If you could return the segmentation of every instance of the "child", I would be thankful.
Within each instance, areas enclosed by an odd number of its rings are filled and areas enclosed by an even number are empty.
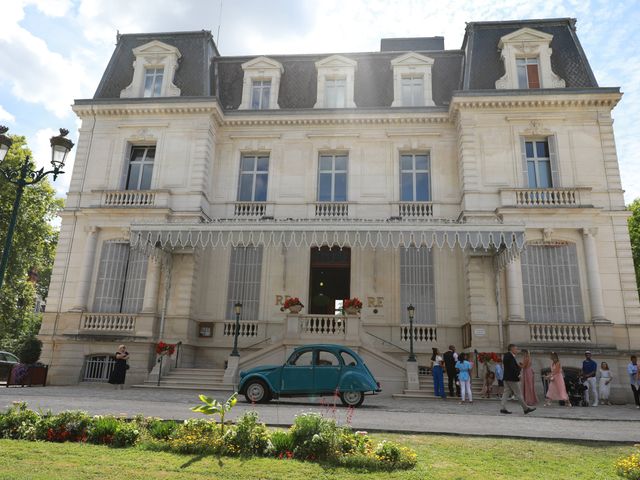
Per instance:
[[[487,369],[484,380],[484,383],[482,391],[482,398],[491,398],[492,391],[493,385],[495,381],[495,373]]]
[[[599,395],[601,403],[611,405],[609,400],[610,390],[610,384],[613,378],[610,370],[608,366],[607,362],[602,362],[600,370],[599,389]]]
[[[496,363],[495,370],[495,377],[498,381],[498,385],[496,389],[497,397],[501,399],[502,395],[504,386],[504,370],[502,362],[502,358],[499,356]]]

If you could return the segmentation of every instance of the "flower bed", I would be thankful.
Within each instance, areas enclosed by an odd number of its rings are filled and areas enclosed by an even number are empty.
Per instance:
[[[616,473],[621,477],[628,480],[640,480],[640,450],[625,457],[618,459],[615,465]],[[640,445],[636,445],[637,449]]]
[[[324,418],[321,414],[309,413],[299,415],[288,430],[272,430],[259,421],[257,412],[251,411],[243,415],[233,424],[218,423],[210,420],[194,419],[178,422],[139,417],[129,420],[112,416],[90,416],[84,412],[40,413],[28,409],[26,403],[17,403],[5,412],[0,413],[0,438],[62,442],[83,442],[108,445],[114,447],[131,447],[135,445],[143,449],[178,453],[248,457],[270,457],[285,460],[300,460],[373,471],[378,470],[388,471],[414,468],[417,462],[417,455],[413,450],[389,441],[375,442],[364,432],[354,432],[351,428],[338,425],[335,420]]]

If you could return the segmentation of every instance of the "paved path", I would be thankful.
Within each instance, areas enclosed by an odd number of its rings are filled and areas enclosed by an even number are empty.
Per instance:
[[[341,423],[349,421],[355,429],[423,433],[449,433],[465,435],[479,435],[571,440],[619,442],[640,442],[640,411],[632,406],[602,406],[595,408],[540,407],[532,414],[524,416],[516,403],[511,404],[512,415],[499,415],[499,402],[477,402],[472,405],[458,405],[457,400],[394,399],[388,396],[367,397],[363,406],[353,411],[349,420],[349,410],[341,407],[332,408],[333,398],[289,399],[264,405],[253,406],[241,400],[230,415],[232,419],[251,409],[256,409],[265,423],[272,425],[290,425],[295,416],[303,412],[316,411],[335,418]],[[5,408],[15,401],[26,401],[32,409],[50,409],[56,412],[69,409],[84,410],[92,414],[121,414],[127,416],[139,414],[170,419],[198,418],[202,415],[191,412],[189,408],[198,403],[197,392],[173,390],[127,389],[118,392],[108,385],[84,385],[67,387],[0,388],[0,408]],[[228,392],[206,392],[220,400],[226,399]]]

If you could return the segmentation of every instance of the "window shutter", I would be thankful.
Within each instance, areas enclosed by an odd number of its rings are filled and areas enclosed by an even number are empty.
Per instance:
[[[522,165],[523,183],[524,188],[529,188],[528,170],[526,152],[525,139],[524,137],[520,137],[521,161]]]
[[[547,138],[549,149],[550,161],[552,180],[552,187],[556,188],[560,187],[559,172],[558,164],[557,145],[556,136],[552,135]]]

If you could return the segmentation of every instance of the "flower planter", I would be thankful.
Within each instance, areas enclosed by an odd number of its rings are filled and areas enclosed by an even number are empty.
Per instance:
[[[302,305],[293,305],[289,307],[289,312],[292,314],[299,314],[301,311],[303,307]]]
[[[345,308],[345,313],[348,315],[357,315],[360,313],[360,309],[356,307],[349,307]]]
[[[48,365],[33,365],[17,364],[12,367],[6,386],[8,387],[15,385],[25,386],[40,385],[45,386],[48,370]]]

